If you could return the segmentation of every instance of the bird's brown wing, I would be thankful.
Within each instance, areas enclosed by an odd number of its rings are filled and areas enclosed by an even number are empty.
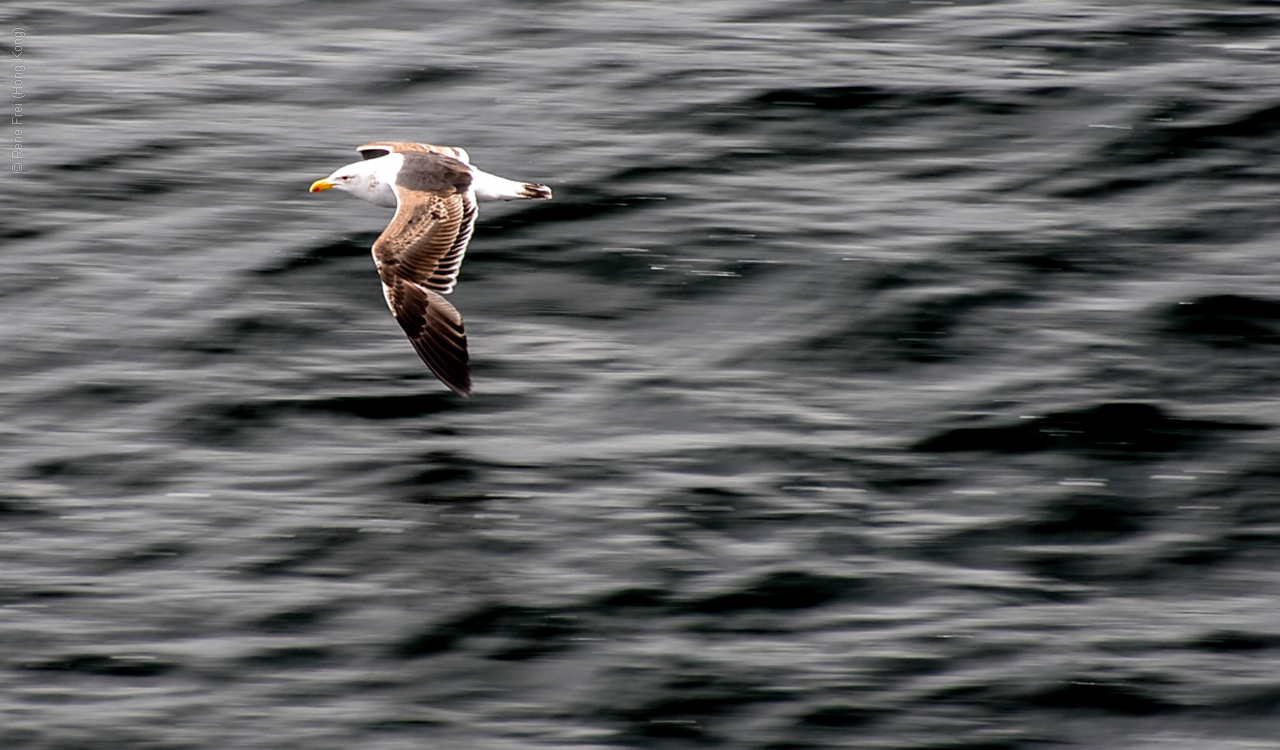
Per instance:
[[[393,153],[433,153],[457,159],[464,162],[469,162],[469,157],[465,150],[459,148],[411,142],[385,141],[361,145],[356,149],[366,161]]]
[[[395,216],[372,248],[389,307],[423,361],[443,383],[463,396],[470,393],[470,371],[463,323],[460,314],[441,295],[453,290],[476,217],[476,206],[469,187],[470,174],[452,158],[424,157],[427,161],[412,166],[407,159],[394,188],[399,203]]]

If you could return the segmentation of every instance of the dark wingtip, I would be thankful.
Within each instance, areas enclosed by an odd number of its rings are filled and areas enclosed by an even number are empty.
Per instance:
[[[462,397],[470,397],[472,389],[471,385],[470,366],[465,348],[465,338],[460,342],[463,348],[460,353],[448,354],[446,349],[442,349],[425,338],[411,338],[410,341],[422,360],[441,383]]]
[[[421,360],[443,384],[464,398],[471,393],[471,372],[462,317],[440,294],[388,273],[383,269],[384,293],[391,304],[393,313]]]
[[[472,389],[469,374],[468,372],[465,380],[460,382],[450,382],[442,379],[441,382],[458,395],[464,398],[470,398],[472,394]]]

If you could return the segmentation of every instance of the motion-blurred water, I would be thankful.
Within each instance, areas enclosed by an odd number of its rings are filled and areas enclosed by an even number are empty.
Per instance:
[[[1280,5],[1256,0],[1166,2],[705,0],[686,2],[50,2],[6,3],[0,30],[23,29],[23,171],[5,173],[0,253],[0,645],[0,748],[253,748],[1280,748],[1280,213]],[[388,312],[367,250],[391,212],[306,187],[381,138],[464,146],[485,170],[554,187],[553,203],[485,205],[454,302],[467,319],[477,396],[460,400],[427,373]]]

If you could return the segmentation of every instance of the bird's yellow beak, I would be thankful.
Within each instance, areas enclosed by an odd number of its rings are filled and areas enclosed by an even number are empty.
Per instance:
[[[310,187],[310,192],[315,193],[330,189],[336,186],[336,183],[331,181],[327,178],[315,181]]]

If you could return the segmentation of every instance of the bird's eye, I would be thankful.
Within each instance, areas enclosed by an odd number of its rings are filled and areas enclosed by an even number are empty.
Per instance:
[[[350,175],[343,175],[341,179],[345,182],[349,181],[354,178]]]

